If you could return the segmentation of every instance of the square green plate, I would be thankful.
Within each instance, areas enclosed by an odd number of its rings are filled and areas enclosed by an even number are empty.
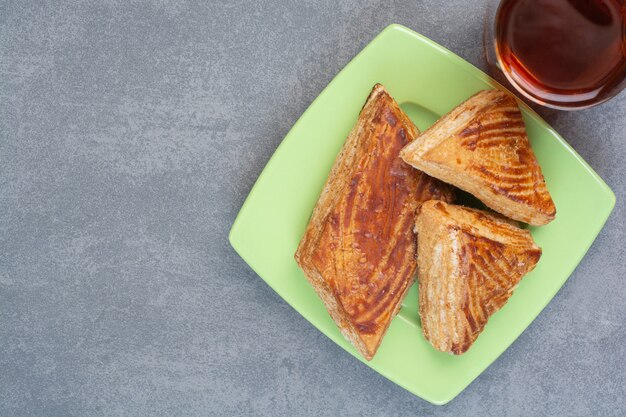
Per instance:
[[[355,357],[363,361],[352,346],[343,338],[318,297],[295,262],[293,256],[330,169],[362,106],[375,83],[383,83],[421,130],[480,89],[504,88],[466,61],[430,40],[402,26],[390,25],[341,71],[304,113],[281,143],[248,196],[230,232],[230,242],[239,255],[282,297],[317,328]],[[518,337],[554,296],[580,261],[605,223],[615,203],[615,196],[605,183],[558,134],[527,106],[520,102],[529,136],[557,208],[557,218],[547,226],[531,229],[534,238],[543,249],[543,255],[535,270],[525,277],[507,304],[491,318],[484,331],[466,354],[457,357],[435,351],[423,337],[418,316],[417,287],[411,289],[374,359],[366,364],[411,392],[434,404],[444,404],[460,393]]]

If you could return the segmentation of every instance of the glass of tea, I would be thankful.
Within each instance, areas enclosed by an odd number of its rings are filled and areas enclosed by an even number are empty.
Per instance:
[[[499,68],[507,79],[519,92],[532,101],[551,108],[569,110],[586,108],[604,102],[619,93],[626,85],[626,0],[490,0],[485,29],[485,49],[488,62]]]

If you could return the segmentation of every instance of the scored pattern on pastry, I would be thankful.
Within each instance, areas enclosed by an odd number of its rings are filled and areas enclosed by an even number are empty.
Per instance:
[[[521,114],[514,100],[508,94],[499,97],[493,107],[481,117],[477,118],[458,134],[460,145],[471,151],[480,150],[480,158],[471,159],[469,167],[474,174],[482,177],[486,183],[491,182],[498,191],[506,195],[513,200],[523,202],[541,201],[545,196],[549,196],[546,185],[531,148],[528,144],[525,127]]]
[[[416,223],[416,231],[418,235],[418,259],[419,307],[424,335],[436,349],[456,354],[464,353],[471,346],[485,326],[489,318],[505,304],[523,277],[534,268],[541,255],[541,250],[534,242],[528,231],[514,226],[508,221],[486,212],[432,201],[422,204]]]
[[[410,284],[414,281],[416,240],[413,230],[415,212],[420,202],[431,199],[452,199],[452,188],[414,169],[401,160],[398,152],[418,135],[417,129],[382,86],[376,85],[371,93],[330,174],[296,254],[296,259],[343,333],[368,360],[373,357]]]
[[[360,332],[366,335],[379,333],[379,321],[385,321],[391,313],[390,306],[395,303],[407,284],[406,277],[411,277],[415,270],[415,237],[411,231],[414,223],[414,213],[418,203],[417,195],[428,194],[428,199],[441,197],[441,192],[432,178],[417,172],[407,172],[399,165],[404,163],[398,158],[392,164],[391,171],[396,170],[386,185],[376,184],[385,175],[375,168],[367,175],[357,175],[358,180],[351,183],[349,192],[330,213],[318,246],[313,253],[313,261],[318,270],[324,271],[331,288]],[[364,162],[363,166],[367,171],[368,167]],[[391,198],[384,198],[380,196],[387,195]],[[389,187],[384,191],[381,187]]]
[[[478,93],[440,119],[417,140],[403,149],[401,155],[405,161],[432,176],[454,185],[474,195],[491,208],[514,219],[536,225],[546,224],[555,217],[556,209],[549,193],[540,167],[528,139],[522,115],[515,100],[507,94],[498,90],[486,90]]]

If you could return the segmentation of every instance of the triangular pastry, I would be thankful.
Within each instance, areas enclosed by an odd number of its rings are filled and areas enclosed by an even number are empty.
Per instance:
[[[400,159],[399,151],[417,136],[418,130],[381,84],[377,84],[369,96],[330,173],[296,253],[295,258],[343,334],[368,361],[374,356],[391,321],[399,309],[406,292],[414,281],[416,244],[413,228],[416,210],[421,202],[433,199],[452,200],[452,188],[412,168]]]
[[[513,219],[533,225],[545,225],[556,217],[556,208],[547,189],[543,175],[527,136],[521,113],[514,98],[500,90],[485,90],[476,94],[444,116],[418,138],[401,150],[401,157],[412,166],[432,176],[472,194],[492,209]]]
[[[417,215],[415,228],[418,238],[417,260],[418,264],[419,309],[424,336],[439,351],[461,354],[468,350],[485,326],[489,318],[505,304],[524,275],[533,269],[541,256],[541,249],[534,242],[529,231],[514,226],[510,220],[482,211],[449,204],[439,201],[429,201],[422,204]]]

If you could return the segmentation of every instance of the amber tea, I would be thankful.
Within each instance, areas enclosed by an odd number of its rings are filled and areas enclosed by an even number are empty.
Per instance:
[[[604,101],[616,94],[624,87],[626,76],[626,3],[622,0],[502,0],[496,13],[495,32],[495,49],[500,66],[507,77],[520,91],[535,101],[556,108],[584,108]]]

